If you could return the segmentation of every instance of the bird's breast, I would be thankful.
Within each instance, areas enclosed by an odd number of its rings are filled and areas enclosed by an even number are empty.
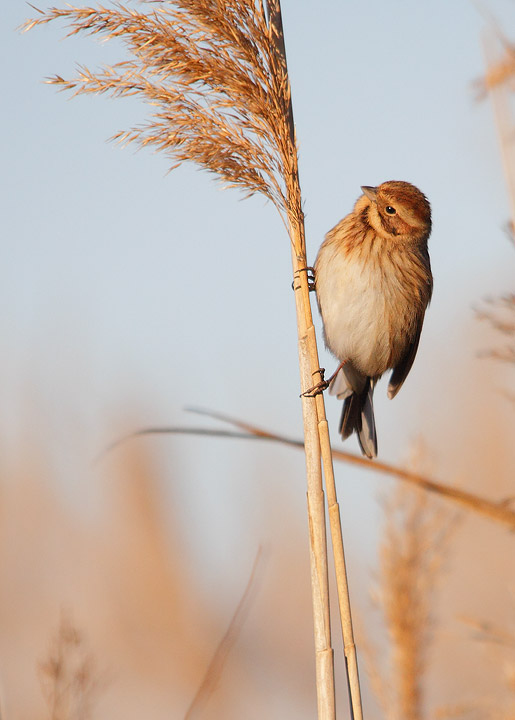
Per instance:
[[[410,302],[410,295],[398,264],[385,254],[382,258],[373,248],[367,253],[355,251],[345,253],[341,245],[331,243],[322,247],[316,262],[316,281],[317,295],[323,321],[325,341],[328,348],[340,361],[348,360],[363,374],[374,377],[380,375],[399,361],[415,332],[417,315],[416,303]]]

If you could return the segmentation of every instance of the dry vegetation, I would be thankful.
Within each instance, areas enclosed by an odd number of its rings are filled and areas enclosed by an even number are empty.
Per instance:
[[[391,720],[418,720],[424,717],[428,705],[424,688],[435,621],[434,605],[438,580],[451,526],[451,515],[420,489],[412,491],[400,485],[385,502],[385,523],[379,554],[379,578],[373,597],[388,633],[389,656],[388,663],[379,663],[377,648],[368,653],[369,668],[377,700],[385,716]],[[373,647],[370,638],[366,647]]]
[[[164,532],[159,511],[158,474],[146,457],[133,450],[130,456],[121,454],[109,477],[119,482],[114,507],[102,526],[84,527],[69,519],[51,493],[40,502],[31,501],[47,468],[19,468],[25,478],[17,494],[4,490],[0,528],[0,594],[2,651],[0,671],[6,702],[5,720],[16,716],[49,717],[53,720],[148,716],[148,706],[154,707],[154,717],[244,717],[251,706],[255,717],[271,717],[268,697],[282,695],[294,718],[310,703],[310,668],[303,659],[308,640],[298,639],[298,630],[310,621],[306,597],[293,606],[284,599],[284,587],[302,585],[304,555],[290,542],[269,566],[265,597],[253,622],[246,611],[248,596],[246,592],[227,631],[227,622],[196,584],[181,545],[179,517],[169,519],[177,533],[170,539]],[[290,113],[289,91],[275,45],[271,43],[266,12],[262,3],[229,1],[223,4],[197,0],[170,5],[157,0],[145,14],[116,5],[113,10],[85,8],[50,9],[26,27],[59,19],[69,22],[71,34],[83,31],[125,41],[134,58],[94,74],[82,67],[78,78],[70,81],[57,77],[51,82],[77,93],[109,92],[115,96],[138,94],[156,109],[147,125],[118,135],[118,140],[153,145],[178,161],[193,160],[249,193],[261,192],[277,206],[286,222],[298,224],[300,207],[294,207],[287,181],[296,173],[291,154],[291,126],[282,122]],[[513,720],[515,703],[513,631],[476,615],[482,645],[495,643],[498,651],[490,675],[484,670],[485,684],[499,681],[491,693],[483,686],[464,688],[459,679],[476,637],[466,636],[467,648],[457,661],[439,628],[456,623],[455,612],[474,592],[462,588],[482,574],[474,536],[478,526],[460,532],[463,545],[452,548],[446,534],[449,522],[441,504],[452,495],[418,472],[393,469],[398,476],[411,479],[423,489],[395,491],[384,506],[385,526],[379,556],[377,604],[383,616],[389,643],[371,654],[370,680],[383,716],[396,720],[459,716]],[[514,539],[494,523],[490,562],[505,560],[504,571],[509,570]],[[489,71],[484,84],[488,90],[513,79],[513,50],[508,44],[503,62]],[[512,340],[515,333],[512,294],[499,301],[510,319],[500,320],[497,305],[487,317]],[[42,658],[62,603],[72,602],[78,629],[63,620],[49,654]],[[446,596],[445,608],[438,603],[442,557],[446,557],[457,580]],[[287,535],[302,541],[300,526],[281,515],[271,531],[278,543]],[[486,501],[494,510],[481,514],[493,523],[513,521],[511,504]],[[46,710],[27,678],[36,671],[26,659],[39,657]],[[39,595],[37,619],[20,569],[30,567],[30,594]],[[513,344],[492,353],[504,361],[515,362]],[[478,468],[487,478],[491,473],[490,458],[476,457]],[[44,553],[43,538],[66,537],[65,548],[58,542]],[[241,641],[244,620],[251,627],[252,642]],[[427,489],[443,497],[436,507],[429,503]],[[85,633],[95,661],[83,652]],[[483,498],[470,495],[468,504],[473,510]],[[435,673],[444,690],[431,692]],[[40,548],[35,569],[33,559],[34,548]],[[19,538],[21,524],[31,531]],[[490,611],[505,616],[506,607]],[[390,663],[377,660],[386,654]],[[229,78],[231,93],[224,91]]]
[[[84,641],[79,632],[68,618],[62,614],[58,630],[47,659],[40,664],[40,673],[43,693],[48,706],[50,720],[67,720],[72,717],[81,720],[85,720],[90,717],[94,694],[97,684],[93,662],[84,649]]]

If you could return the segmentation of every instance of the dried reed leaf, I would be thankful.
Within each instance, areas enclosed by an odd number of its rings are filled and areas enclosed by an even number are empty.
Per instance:
[[[250,603],[255,592],[258,577],[258,565],[262,552],[261,546],[257,553],[247,585],[234,613],[229,625],[210,662],[203,679],[185,715],[184,720],[192,720],[195,716],[200,717],[204,707],[215,688],[222,674],[226,658],[240,633],[244,622],[249,610]]]
[[[515,510],[511,508],[512,498],[507,498],[497,501],[492,500],[447,484],[442,483],[414,471],[376,460],[372,461],[362,456],[341,450],[333,450],[334,458],[350,464],[360,466],[377,473],[390,476],[453,502],[461,507],[494,521],[508,526],[511,530],[515,529]],[[189,427],[182,426],[174,427],[153,427],[145,428],[118,439],[105,448],[96,460],[101,460],[109,452],[128,440],[147,435],[172,434],[185,434],[240,439],[256,439],[276,442],[302,449],[304,445],[303,441],[284,436],[217,412],[195,408],[188,408],[189,411],[215,418],[239,428],[243,432],[236,432],[211,428]]]

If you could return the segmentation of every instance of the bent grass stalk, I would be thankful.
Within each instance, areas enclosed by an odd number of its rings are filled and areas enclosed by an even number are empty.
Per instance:
[[[24,30],[56,20],[63,20],[70,29],[68,34],[98,34],[107,39],[120,39],[132,58],[94,72],[80,66],[77,78],[68,81],[57,75],[48,81],[76,94],[109,94],[114,97],[138,95],[154,109],[145,125],[114,135],[119,142],[153,146],[169,155],[178,164],[189,160],[220,176],[228,186],[240,187],[249,195],[260,192],[275,205],[288,229],[291,245],[298,333],[299,361],[302,393],[311,387],[319,365],[315,333],[312,319],[306,268],[307,264],[294,123],[279,0],[173,0],[148,0],[142,13],[118,3],[113,6],[51,8],[24,24]],[[325,720],[335,717],[333,652],[331,642],[322,460],[327,489],[330,525],[337,572],[337,584],[351,699],[353,720],[361,720],[362,712],[338,505],[336,497],[330,445],[323,395],[314,398],[302,397],[304,425],[317,681],[318,715]]]
[[[515,511],[512,497],[501,499],[496,501],[439,481],[408,469],[376,460],[372,460],[343,450],[332,450],[333,459],[361,467],[381,475],[388,475],[452,502],[469,511],[495,522],[505,525],[511,530],[515,530]],[[303,441],[278,434],[244,421],[233,418],[218,412],[188,407],[189,411],[217,419],[239,428],[241,432],[211,428],[176,426],[147,427],[120,438],[106,447],[96,460],[101,460],[106,454],[125,442],[138,437],[163,434],[184,434],[250,440],[262,440],[276,442],[302,449],[304,445]]]

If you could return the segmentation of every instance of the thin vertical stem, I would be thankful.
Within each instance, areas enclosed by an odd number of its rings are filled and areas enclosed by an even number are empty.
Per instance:
[[[307,494],[312,594],[315,646],[318,720],[334,720],[336,716],[334,680],[334,656],[331,641],[327,545],[324,497],[316,400],[303,396],[302,402],[307,480]],[[313,371],[311,359],[312,322],[307,275],[302,270],[306,268],[305,235],[298,170],[293,114],[286,59],[280,0],[268,0],[269,25],[282,71],[282,81],[288,84],[288,101],[284,111],[286,116],[288,136],[284,140],[284,164],[287,169],[286,185],[287,193],[287,213],[291,244],[297,320],[300,376],[302,393],[312,385]]]
[[[515,234],[515,173],[513,160],[514,154],[514,133],[511,109],[506,85],[496,84],[491,86],[487,85],[492,101],[495,117],[495,122],[499,140],[501,155],[508,191],[511,219],[511,231]],[[498,62],[494,57],[494,39],[490,37],[483,41],[484,49],[488,71],[492,72]]]
[[[315,637],[317,645],[317,659],[327,660],[331,641],[329,621],[329,599],[321,598],[325,608],[317,622],[317,594],[321,589],[328,594],[325,525],[325,513],[318,505],[324,498],[320,463],[322,459],[326,484],[330,527],[334,556],[339,606],[352,716],[354,720],[363,720],[356,649],[354,639],[340,515],[336,491],[328,426],[323,395],[319,394],[314,398],[303,397],[303,410],[308,481],[308,507],[312,553],[319,547],[324,568],[317,566],[318,554],[312,560],[313,599],[315,618]],[[320,365],[310,304],[305,243],[304,216],[302,212],[291,92],[288,92],[289,102],[287,110],[290,139],[289,159],[291,164],[291,177],[287,179],[288,205],[293,268],[297,312],[301,385],[303,393],[315,383]],[[268,4],[270,24],[276,36],[276,43],[285,75],[285,81],[289,83],[280,5],[280,0],[271,0]],[[324,677],[325,687],[318,689],[319,701],[319,717],[327,717],[320,713],[321,702],[329,691],[329,677]],[[318,529],[319,536],[313,527],[315,507],[317,520],[325,526]],[[319,627],[327,624],[324,637],[319,637]],[[316,439],[313,429],[316,417]],[[319,572],[314,576],[314,564]],[[319,669],[317,664],[317,682],[319,677]]]
[[[316,676],[319,720],[335,719],[334,662],[331,640],[327,547],[324,494],[323,489],[317,412],[314,398],[303,397],[302,401],[307,479],[307,493],[313,609],[316,661]],[[310,338],[311,334],[306,326],[306,308],[304,294],[309,292],[306,279],[306,292],[302,292],[301,276],[307,274],[298,272],[300,265],[298,256],[293,250],[292,257],[296,287],[295,293],[297,316],[299,359],[302,392],[309,388],[312,383],[312,373],[310,359]],[[295,227],[291,232],[295,240]]]

